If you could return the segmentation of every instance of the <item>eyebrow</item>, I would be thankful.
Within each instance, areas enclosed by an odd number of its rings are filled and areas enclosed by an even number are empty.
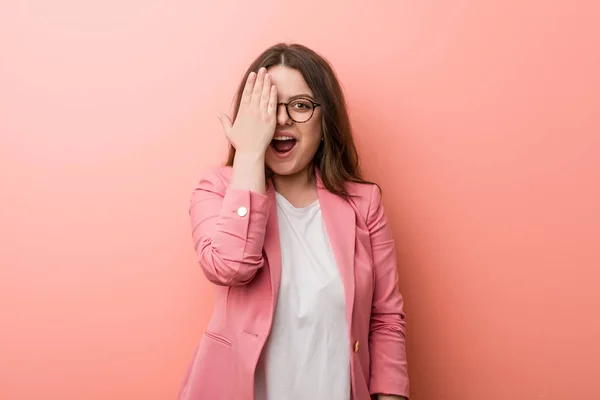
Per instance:
[[[299,94],[297,95],[296,95],[289,97],[287,101],[289,102],[290,101],[295,100],[300,98],[304,98],[309,99],[314,101],[314,97],[308,94]]]

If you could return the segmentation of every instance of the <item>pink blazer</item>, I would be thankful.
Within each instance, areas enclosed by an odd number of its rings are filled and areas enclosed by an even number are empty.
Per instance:
[[[265,195],[249,191],[228,188],[232,168],[224,167],[212,171],[201,179],[191,198],[190,210],[193,240],[199,263],[207,279],[217,285],[214,313],[185,375],[179,395],[179,400],[250,400],[254,398],[254,373],[260,355],[271,329],[281,273],[281,261],[275,195],[272,183]],[[372,394],[380,393],[407,396],[409,389],[405,348],[405,321],[402,298],[397,288],[397,273],[394,243],[382,205],[378,188],[373,185],[351,183],[346,186],[351,198],[347,200],[328,191],[317,174],[318,195],[326,228],[343,281],[350,338],[352,398],[356,400],[369,400]]]

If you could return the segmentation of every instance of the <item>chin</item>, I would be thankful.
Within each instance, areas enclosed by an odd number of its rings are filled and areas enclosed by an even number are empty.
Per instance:
[[[275,153],[272,149],[266,153],[266,165],[275,175],[282,176],[293,176],[307,170],[312,163],[312,160],[314,156],[313,152],[308,153],[305,151],[297,151],[300,149],[295,149],[286,156],[282,156]]]
[[[300,168],[295,168],[294,166],[288,165],[283,165],[280,163],[267,163],[267,167],[276,175],[281,176],[288,176],[293,175],[297,173],[302,169]]]
[[[307,169],[308,165],[303,165],[299,163],[294,160],[287,160],[283,162],[280,160],[267,160],[266,166],[271,170],[273,174],[280,176],[291,176],[296,175]]]

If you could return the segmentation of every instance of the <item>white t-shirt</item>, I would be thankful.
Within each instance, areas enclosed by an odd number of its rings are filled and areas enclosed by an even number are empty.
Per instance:
[[[350,346],[345,307],[344,286],[329,241],[318,200],[305,208],[296,208],[281,195],[276,192],[278,223],[282,257],[282,267],[281,280],[272,329],[256,370],[255,389],[255,400],[348,400],[350,396]]]

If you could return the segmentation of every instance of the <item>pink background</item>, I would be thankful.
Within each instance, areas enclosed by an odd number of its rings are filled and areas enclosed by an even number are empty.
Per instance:
[[[229,110],[237,83],[253,56],[277,41],[299,41],[323,53],[333,63],[345,87],[367,176],[381,183],[398,246],[401,281],[409,319],[409,356],[414,400],[600,399],[598,368],[600,361],[600,131],[598,121],[600,106],[599,6],[593,1],[294,1],[23,1],[0,0],[0,400],[81,400],[171,399],[211,313],[212,289],[195,264],[187,216],[188,197],[201,171],[224,160],[226,145],[215,113]]]

